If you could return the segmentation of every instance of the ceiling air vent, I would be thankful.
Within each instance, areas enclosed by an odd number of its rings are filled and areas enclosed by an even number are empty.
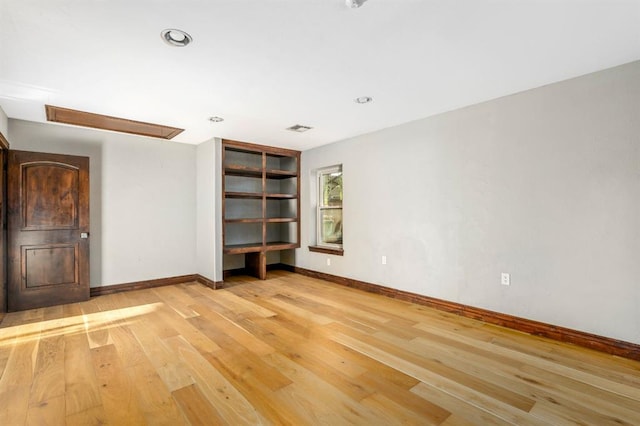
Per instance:
[[[297,124],[285,129],[287,130],[295,132],[302,133],[312,129],[312,127]]]

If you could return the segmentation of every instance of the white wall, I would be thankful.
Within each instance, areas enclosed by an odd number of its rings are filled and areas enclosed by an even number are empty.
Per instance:
[[[640,61],[634,63],[402,125],[304,152],[302,156],[302,248],[295,253],[298,266],[594,333],[640,344]],[[344,257],[332,257],[332,266],[326,266],[326,255],[308,252],[307,246],[314,243],[313,214],[310,197],[312,169],[342,163],[344,176]],[[500,286],[500,272],[511,273],[511,287]],[[381,265],[381,256],[386,254],[388,265]]]
[[[197,205],[196,209],[197,221],[196,251],[197,255],[197,269],[198,273],[211,280],[216,281],[216,263],[215,228],[216,224],[215,215],[216,196],[215,187],[215,183],[217,182],[215,170],[215,147],[216,141],[213,139],[197,146],[196,155],[197,185]]]
[[[196,147],[162,140],[68,126],[9,120],[9,135],[12,149],[90,156],[91,201],[90,211],[91,231],[91,287],[191,274],[196,273]]]

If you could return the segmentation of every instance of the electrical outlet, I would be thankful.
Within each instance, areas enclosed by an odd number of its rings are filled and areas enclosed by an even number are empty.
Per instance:
[[[387,257],[383,255],[381,258],[381,261],[382,265],[386,265],[387,263]]]
[[[510,274],[508,273],[501,273],[501,284],[507,286],[511,285],[510,284]]]
[[[331,264],[331,259],[329,258],[327,258],[326,261],[327,266],[330,266]]]

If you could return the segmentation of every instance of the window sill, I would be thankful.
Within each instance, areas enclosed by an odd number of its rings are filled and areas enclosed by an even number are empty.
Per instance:
[[[340,256],[344,256],[344,250],[340,248],[336,248],[317,246],[308,246],[309,251]]]

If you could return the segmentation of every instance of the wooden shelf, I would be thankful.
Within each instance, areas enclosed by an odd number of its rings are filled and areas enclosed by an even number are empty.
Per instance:
[[[297,194],[286,194],[264,193],[242,192],[231,192],[227,191],[224,196],[227,198],[233,198],[256,199],[261,199],[264,195],[268,199],[295,199],[298,197]]]
[[[263,172],[261,168],[258,168],[240,165],[233,164],[231,165],[225,165],[225,175],[231,176],[235,176],[257,178],[261,178]]]
[[[262,242],[257,242],[255,243],[240,244],[230,245],[225,245],[223,251],[227,254],[239,254],[255,252],[259,252],[263,250]]]
[[[261,218],[240,218],[226,219],[225,217],[225,223],[259,223],[263,221],[265,219]]]
[[[254,149],[247,147],[249,145],[242,142],[237,142],[233,141],[225,140],[225,149],[228,151],[243,153],[248,154],[260,154],[260,149]]]
[[[244,255],[245,269],[262,279],[266,278],[266,252],[300,248],[300,196],[300,152],[287,149],[223,140],[222,145],[222,169],[223,253],[230,255]]]
[[[294,171],[268,169],[270,170],[266,170],[266,177],[269,179],[285,179],[290,178],[297,177],[297,173]]]
[[[233,218],[224,220],[225,223],[259,223],[263,222],[272,223],[286,223],[297,222],[299,218],[291,217],[274,217],[272,218]]]
[[[238,192],[237,192],[226,192],[224,193],[226,198],[232,198],[251,199],[261,199],[264,195],[261,193]]]
[[[282,194],[269,193],[265,194],[266,198],[271,199],[295,199],[298,197],[297,194]]]
[[[279,250],[290,249],[298,248],[301,246],[300,245],[296,243],[286,242],[268,242],[266,245],[266,250],[269,251]]]

